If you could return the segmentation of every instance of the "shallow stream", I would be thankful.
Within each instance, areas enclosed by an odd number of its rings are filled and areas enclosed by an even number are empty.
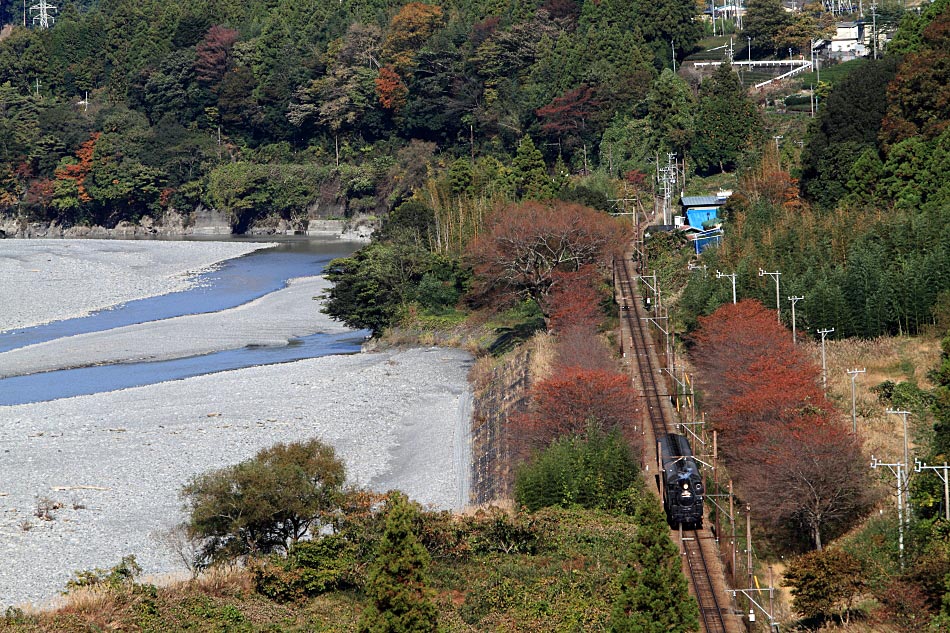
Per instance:
[[[225,261],[216,269],[196,276],[197,286],[187,290],[134,301],[83,317],[0,333],[0,353],[44,342],[141,323],[146,323],[186,315],[216,312],[239,306],[284,288],[291,278],[317,276],[331,259],[351,254],[360,244],[338,240],[299,238],[282,239],[277,247],[259,250],[242,257]],[[280,363],[335,354],[357,353],[367,333],[362,331],[341,333],[319,333],[291,340],[288,345],[268,346],[252,346],[177,359],[148,362],[130,362],[45,372],[0,379],[0,406],[46,401],[67,397],[111,391],[239,368]]]

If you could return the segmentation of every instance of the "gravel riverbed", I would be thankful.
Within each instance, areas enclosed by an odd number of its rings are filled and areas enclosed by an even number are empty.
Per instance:
[[[147,573],[156,574],[185,569],[163,535],[183,518],[178,491],[191,476],[249,458],[259,450],[279,442],[318,438],[334,446],[346,464],[350,483],[383,491],[397,487],[422,503],[450,509],[463,507],[467,494],[470,393],[465,379],[471,358],[462,351],[433,348],[374,354],[329,357],[222,373],[127,390],[0,409],[0,548],[5,562],[0,568],[0,605],[32,602],[41,606],[58,593],[75,570],[112,566],[125,554],[134,554]],[[46,498],[64,505],[49,521],[36,518],[35,509]]]
[[[111,567],[125,554],[134,554],[148,575],[172,573],[185,569],[165,534],[183,519],[179,489],[194,475],[241,461],[274,443],[318,438],[334,446],[347,467],[349,483],[382,491],[398,487],[422,503],[445,509],[461,508],[467,502],[470,465],[469,435],[471,395],[466,378],[472,358],[460,350],[430,348],[328,357],[231,371],[125,390],[26,405],[0,407],[0,555],[0,605],[49,605],[76,570]],[[170,291],[188,282],[187,271],[212,264],[226,252],[216,243],[145,242],[106,242],[106,252],[90,241],[46,241],[12,258],[21,263],[10,267],[6,242],[0,244],[0,291],[21,284],[34,293],[72,292],[60,306],[49,300],[14,303],[13,315],[0,322],[0,330],[67,317],[133,298]],[[108,298],[98,290],[85,297],[80,279],[113,267],[112,256],[119,262],[149,260],[150,270],[122,281],[124,272],[112,274],[110,283],[135,287],[113,289]],[[66,289],[55,279],[40,283],[34,271],[43,258],[75,281]],[[182,244],[214,250],[199,262]],[[175,333],[144,335],[158,349]],[[42,504],[61,506],[46,520],[35,515]],[[54,260],[66,248],[75,267]],[[140,256],[130,260],[123,248],[140,250]],[[109,338],[104,336],[97,344],[108,352]]]

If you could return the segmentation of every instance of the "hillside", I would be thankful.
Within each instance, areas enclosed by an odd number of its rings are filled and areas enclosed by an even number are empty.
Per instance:
[[[824,70],[807,110],[786,106],[802,79],[753,96],[728,63],[701,77],[680,65],[715,27],[697,19],[691,0],[130,0],[66,3],[50,29],[13,27],[0,43],[0,211],[17,226],[189,223],[211,208],[237,233],[278,226],[305,231],[311,220],[345,218],[378,226],[372,242],[328,266],[327,314],[378,338],[465,342],[481,355],[478,378],[503,415],[480,420],[486,502],[495,490],[568,511],[519,512],[488,526],[445,517],[419,518],[415,526],[432,554],[435,606],[452,630],[604,628],[615,614],[649,618],[653,611],[613,607],[634,598],[619,587],[645,573],[649,554],[620,543],[661,521],[612,487],[633,472],[619,445],[640,454],[629,421],[639,404],[612,339],[616,308],[609,296],[611,264],[647,220],[678,214],[679,193],[731,192],[714,223],[722,225],[722,243],[700,252],[683,231],[656,230],[643,243],[638,261],[661,287],[665,321],[676,350],[702,369],[695,384],[712,426],[740,441],[722,445],[741,494],[767,504],[788,501],[755,527],[767,560],[788,565],[790,579],[810,578],[807,566],[857,571],[845,597],[809,602],[803,590],[787,620],[805,628],[943,626],[950,553],[941,491],[935,474],[915,476],[899,524],[884,471],[867,474],[870,453],[899,459],[898,419],[883,409],[913,412],[912,456],[940,464],[950,455],[947,342],[950,324],[950,0],[936,0],[919,13],[888,5],[885,22],[893,35],[881,59],[843,63]],[[361,556],[343,563],[355,583],[287,609],[252,593],[253,570],[217,589],[180,587],[164,591],[127,580],[74,621],[10,616],[8,626],[52,628],[97,614],[156,627],[353,627],[371,600],[364,586],[370,546],[380,534],[354,540]],[[831,34],[837,17],[814,5],[787,16],[775,0],[751,0],[744,32],[733,33],[760,54],[807,54],[813,40]],[[810,448],[822,453],[810,475],[848,474],[840,489],[861,499],[823,535],[824,506],[803,518],[799,500],[775,492]],[[541,330],[555,337],[549,376],[494,370],[534,348],[516,347]],[[282,592],[281,583],[324,583],[301,557],[277,558],[256,590]],[[850,434],[850,384],[840,371],[865,366],[856,414],[867,433]],[[818,330],[827,330],[834,376],[819,388]],[[677,598],[677,579],[666,578],[664,599]],[[840,588],[840,576],[810,596]],[[173,605],[185,591],[186,614]]]

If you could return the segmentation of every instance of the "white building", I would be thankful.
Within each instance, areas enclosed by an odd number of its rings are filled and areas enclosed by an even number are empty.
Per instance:
[[[833,57],[851,58],[860,56],[864,56],[867,52],[865,35],[864,30],[864,23],[860,21],[856,22],[841,22],[836,24],[836,32],[831,41],[830,51]]]

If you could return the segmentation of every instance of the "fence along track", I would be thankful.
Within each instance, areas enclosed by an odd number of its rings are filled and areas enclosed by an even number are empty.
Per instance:
[[[625,256],[620,267],[615,267],[623,298],[629,308],[621,313],[630,331],[632,347],[629,351],[636,359],[643,397],[647,410],[653,439],[652,450],[656,450],[656,438],[669,432],[672,427],[667,413],[668,409],[663,399],[666,395],[665,383],[657,380],[657,374],[653,364],[652,341],[648,333],[649,322],[644,320],[643,308],[636,287],[630,258]],[[728,633],[726,623],[707,560],[703,550],[702,532],[698,530],[684,531],[683,545],[690,576],[690,583],[699,606],[702,628],[707,633]]]

